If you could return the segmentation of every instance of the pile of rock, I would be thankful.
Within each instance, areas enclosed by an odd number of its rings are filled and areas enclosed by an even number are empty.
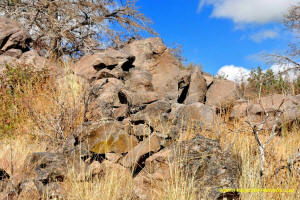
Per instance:
[[[149,148],[154,151],[162,149],[156,140],[156,136],[151,136],[146,140],[137,146],[124,157],[119,154],[113,153],[107,153],[100,159],[91,156],[87,161],[87,156],[83,154],[80,157],[78,152],[79,148],[75,145],[74,149],[68,152],[67,151],[54,153],[44,152],[33,153],[26,158],[24,166],[24,179],[20,182],[16,184],[5,171],[0,169],[0,199],[16,199],[20,200],[27,199],[38,199],[42,198],[53,199],[66,199],[68,191],[65,191],[62,184],[68,177],[71,173],[75,174],[78,182],[91,181],[95,178],[100,179],[107,173],[107,168],[111,169],[118,170],[122,176],[133,176],[133,198],[144,200],[153,199],[154,190],[159,190],[163,191],[163,188],[155,188],[160,183],[172,181],[173,173],[176,169],[181,171],[181,175],[186,178],[181,181],[191,181],[197,198],[214,199],[226,198],[233,199],[238,199],[239,194],[230,192],[222,194],[221,189],[228,188],[238,188],[238,179],[239,173],[237,161],[227,152],[222,152],[218,142],[201,136],[179,143],[175,143],[150,156],[145,156],[145,152],[149,152]],[[148,148],[150,139],[153,143]],[[139,157],[142,153],[144,157]],[[178,168],[173,168],[176,164]]]
[[[211,82],[210,77],[206,75],[206,78],[198,68],[180,71],[178,61],[166,47],[159,38],[150,38],[145,40],[131,41],[120,49],[108,49],[93,55],[86,55],[78,61],[74,68],[74,73],[86,80],[87,95],[85,121],[65,142],[60,151],[34,153],[28,156],[24,165],[25,179],[16,184],[6,176],[1,182],[1,195],[13,199],[22,199],[26,195],[64,199],[66,194],[61,185],[70,170],[75,170],[80,181],[88,181],[96,177],[101,178],[107,166],[118,169],[134,178],[134,193],[137,199],[152,199],[148,182],[166,180],[170,178],[171,165],[180,163],[179,167],[187,177],[194,177],[197,197],[204,198],[217,199],[223,197],[237,197],[238,194],[228,193],[224,194],[219,191],[223,188],[238,188],[238,164],[228,152],[222,152],[218,142],[200,136],[186,141],[179,140],[188,128],[196,131],[213,129],[215,122],[215,109],[211,106],[218,106],[222,101],[212,102],[215,97],[210,90],[220,87]],[[218,97],[223,95],[226,103],[230,101],[229,95],[235,92],[237,86],[229,89],[225,89]],[[210,102],[209,106],[204,103]]]
[[[65,142],[59,151],[34,153],[28,156],[24,165],[24,179],[16,184],[4,170],[0,170],[0,199],[25,199],[31,196],[64,199],[66,194],[61,184],[72,169],[77,173],[79,181],[89,181],[96,177],[101,178],[105,172],[106,167],[116,168],[122,172],[128,174],[134,178],[134,193],[137,199],[153,199],[151,183],[171,179],[172,167],[175,163],[186,177],[193,177],[194,184],[197,190],[196,194],[198,198],[217,199],[224,197],[231,199],[238,198],[238,193],[221,193],[219,189],[230,188],[238,188],[238,163],[229,152],[223,152],[217,142],[201,136],[186,140],[183,134],[188,130],[194,130],[198,133],[202,130],[212,130],[216,122],[216,110],[232,107],[231,118],[250,117],[252,121],[261,121],[266,112],[273,113],[266,126],[274,121],[274,114],[284,97],[280,94],[262,98],[261,102],[250,103],[241,100],[241,93],[238,84],[227,80],[215,80],[210,76],[202,72],[197,68],[180,70],[178,61],[158,37],[131,41],[119,49],[106,49],[95,54],[82,57],[74,66],[74,73],[85,80],[87,90],[85,121]],[[0,66],[11,61],[26,64],[26,59],[31,58],[42,59],[31,48],[30,44],[31,40],[29,34],[13,21],[0,17]],[[300,117],[300,99],[298,95],[287,99],[282,106],[283,115],[285,120],[292,122]]]
[[[300,95],[294,96],[285,96],[281,94],[274,94],[267,96],[263,97],[259,100],[255,100],[254,102],[249,102],[244,100],[240,100],[236,102],[229,116],[233,119],[238,119],[246,117],[253,123],[261,123],[265,119],[267,114],[270,116],[267,118],[263,128],[270,129],[276,124],[277,128],[281,128],[283,126],[289,127],[293,124],[299,122],[300,118]],[[276,120],[280,112],[281,114],[278,120]]]
[[[0,74],[5,68],[5,64],[24,64],[36,66],[43,67],[44,64],[46,60],[39,56],[36,51],[32,50],[32,40],[30,35],[27,30],[26,30],[18,23],[13,20],[0,16]]]

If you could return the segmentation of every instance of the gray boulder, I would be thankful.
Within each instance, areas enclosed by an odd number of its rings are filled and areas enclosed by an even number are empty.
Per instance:
[[[227,108],[231,106],[235,103],[236,100],[240,99],[241,95],[238,84],[232,81],[226,80],[215,80],[209,88],[206,94],[206,105],[210,106],[214,106],[218,108]]]
[[[230,153],[223,152],[220,147],[218,142],[201,136],[197,136],[190,140],[175,144],[151,156],[145,162],[145,166],[142,171],[138,174],[134,180],[135,185],[134,190],[138,197],[144,200],[153,199],[156,191],[162,189],[157,187],[157,183],[172,179],[171,172],[174,175],[175,170],[180,171],[182,176],[189,180],[193,180],[193,185],[196,189],[196,199],[220,199],[224,198],[233,199],[238,199],[238,193],[221,193],[219,189],[238,188],[239,184],[239,179],[238,181],[239,173],[238,162],[234,159]]]
[[[67,169],[67,162],[63,154],[59,153],[41,152],[37,152],[31,154],[26,158],[24,166],[25,173],[27,177],[28,178],[34,180],[40,181],[46,184],[50,182],[54,182],[58,181],[62,182],[64,180],[68,170]]]

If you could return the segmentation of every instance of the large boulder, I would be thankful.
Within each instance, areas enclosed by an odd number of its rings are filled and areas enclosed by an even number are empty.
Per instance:
[[[180,103],[189,104],[197,102],[205,103],[204,102],[207,89],[206,81],[203,76],[199,68],[195,67],[196,68],[186,70],[182,70],[179,77],[178,86],[179,94],[177,102]]]
[[[210,130],[213,128],[215,120],[215,114],[213,109],[208,106],[198,102],[199,103],[188,104],[190,105],[176,104],[176,103],[172,105],[172,110],[169,117],[171,122],[172,121],[176,128],[175,132],[179,132],[180,128],[182,131],[187,130],[188,126],[193,127],[196,129],[204,129]]]
[[[24,166],[24,170],[26,177],[26,179],[37,180],[35,181],[40,181],[46,184],[52,182],[60,181],[60,182],[64,180],[68,170],[67,166],[67,162],[63,154],[59,153],[41,152],[37,152],[31,154],[26,157]]]
[[[0,17],[0,55],[2,54],[14,57],[19,57],[21,54],[19,50],[23,52],[29,50],[31,39],[30,35],[29,34],[21,25],[14,21],[10,19],[4,17]]]
[[[87,88],[88,91],[86,99],[88,100],[87,105],[86,116],[86,120],[91,121],[98,121],[99,119],[106,118],[112,118],[114,115],[114,110],[117,109],[122,106],[122,103],[119,95],[118,95],[121,90],[124,86],[124,82],[120,80],[115,78],[103,78],[105,79],[100,79],[93,82],[92,86],[88,89]]]
[[[158,127],[160,127],[167,122],[167,112],[168,114],[171,110],[171,104],[168,102],[164,100],[160,100],[147,105],[145,109],[135,114],[131,115],[131,120],[133,123],[142,122],[154,128],[157,131],[162,132],[164,131]]]
[[[240,119],[247,116],[247,109],[249,104],[248,101],[244,100],[238,100],[234,105],[231,111],[230,115],[230,119]]]
[[[32,45],[32,40],[30,35],[27,30],[26,30],[18,23],[10,19],[4,17],[0,17],[0,74],[2,74],[5,69],[7,64],[14,66],[16,65],[25,66],[30,65],[35,70],[39,70],[44,69],[47,67],[51,68],[52,71],[56,71],[56,64],[50,62],[44,58],[39,55],[36,51],[31,49]]]
[[[129,151],[127,155],[120,160],[120,164],[125,167],[127,168],[131,168],[135,170],[136,170],[137,167],[140,167],[143,157],[148,155],[159,151],[161,147],[160,144],[160,138],[153,134],[133,148],[131,151]]]
[[[159,97],[173,100],[177,99],[178,85],[177,81],[179,72],[179,63],[177,59],[172,54],[169,49],[167,49],[160,38],[150,38],[142,40],[136,40],[128,43],[123,49],[125,51],[134,56],[135,58],[133,65],[138,68],[149,71],[152,75],[152,83],[154,91],[156,91]]]
[[[129,71],[135,58],[129,54],[111,48],[100,52],[96,53],[92,55],[88,55],[84,56],[75,64],[74,69],[75,74],[77,74],[91,81],[103,78],[107,78],[111,77],[116,78],[120,78],[124,76],[124,72]]]
[[[89,149],[94,152],[98,154],[103,154],[112,152],[117,153],[125,153],[129,151],[136,146],[138,142],[137,138],[133,136],[128,134],[120,122],[116,122],[112,121],[110,122],[106,122],[99,125],[98,128],[93,131],[92,131],[86,136],[86,140],[88,144]]]
[[[161,188],[163,183],[172,183],[172,178],[185,178],[189,181],[193,180],[192,183],[196,190],[196,199],[209,199],[234,198],[238,199],[238,193],[221,193],[220,190],[230,188],[238,188],[238,179],[239,175],[238,162],[233,158],[231,154],[222,151],[218,142],[201,136],[196,136],[195,138],[181,143],[175,144],[149,157],[145,162],[145,166],[142,171],[138,174],[134,180],[135,184],[134,190],[137,196],[144,200],[153,199],[156,192],[162,189],[156,187],[160,184]]]
[[[199,69],[200,68],[195,67],[192,71],[191,73],[191,77],[189,87],[186,98],[184,102],[185,104],[189,104],[199,102],[204,103],[204,101],[207,89],[206,82]]]
[[[238,84],[232,81],[228,80],[215,80],[209,88],[206,94],[206,104],[210,106],[214,106],[218,108],[228,108],[228,107],[233,105],[237,99],[238,100],[241,96],[241,95]]]

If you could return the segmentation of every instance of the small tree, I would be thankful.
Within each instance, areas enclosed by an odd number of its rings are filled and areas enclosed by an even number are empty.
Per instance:
[[[274,72],[270,69],[264,72],[261,68],[261,67],[256,68],[258,69],[252,69],[250,73],[250,77],[248,79],[248,85],[253,88],[258,92],[259,96],[262,95],[266,95],[276,93],[292,93],[289,89],[290,85],[292,85],[296,84],[296,82],[290,81],[290,82],[284,79],[284,77],[280,74],[274,74]]]
[[[155,34],[153,30],[149,27],[150,20],[146,18],[143,14],[138,11],[135,5],[135,0],[1,0],[0,5],[0,13],[15,19],[23,24],[30,32],[35,42],[35,45],[41,54],[50,53],[57,58],[66,55],[74,57],[93,52],[97,49],[109,46],[113,46],[117,47],[130,38],[135,37],[140,37],[142,30],[150,33]]]

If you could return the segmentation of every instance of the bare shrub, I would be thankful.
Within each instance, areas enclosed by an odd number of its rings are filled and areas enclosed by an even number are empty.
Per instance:
[[[91,53],[98,49],[108,46],[118,46],[123,44],[123,42],[132,37],[139,37],[144,30],[154,35],[154,31],[149,27],[150,20],[146,18],[143,14],[139,12],[135,5],[135,0],[87,0],[83,1],[75,0],[19,0],[15,1],[9,0],[0,1],[0,12],[7,16],[15,19],[23,24],[30,32],[35,42],[35,46],[42,55],[48,52],[56,57],[60,57],[66,55],[77,57],[85,53]]]

